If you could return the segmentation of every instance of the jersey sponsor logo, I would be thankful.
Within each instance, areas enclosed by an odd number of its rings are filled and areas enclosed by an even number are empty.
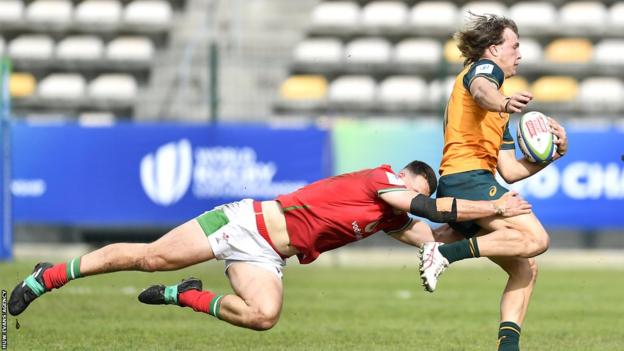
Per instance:
[[[143,157],[140,166],[140,175],[142,187],[149,198],[155,203],[162,206],[169,206],[179,201],[186,193],[190,185],[192,177],[192,148],[189,140],[183,138],[181,141],[168,143],[159,147],[154,153],[150,153]]]
[[[475,69],[475,75],[480,74],[492,74],[494,67],[494,65],[490,64],[480,64],[482,65],[478,65]]]
[[[395,174],[390,172],[386,172],[387,178],[389,183],[395,185],[405,185],[402,179],[398,178]]]
[[[353,231],[355,236],[356,240],[359,240],[363,238],[363,236],[360,228],[357,222],[358,221],[353,221],[352,224]]]
[[[489,189],[489,196],[492,197],[496,195],[497,191],[497,190],[496,186],[491,186]]]

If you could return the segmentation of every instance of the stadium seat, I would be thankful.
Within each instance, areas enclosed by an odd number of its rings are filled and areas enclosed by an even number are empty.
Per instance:
[[[618,2],[613,5],[609,10],[608,15],[608,23],[612,28],[612,30],[621,30],[624,26],[624,3]]]
[[[90,83],[88,87],[88,96],[93,99],[102,100],[132,101],[137,97],[138,91],[138,85],[135,78],[128,74],[102,74],[92,81]]]
[[[0,56],[4,55],[5,45],[4,38],[0,37]]]
[[[446,104],[452,92],[455,83],[456,77],[454,76],[449,76],[444,79],[436,79],[431,82],[429,86],[429,102],[434,106],[442,106]]]
[[[404,2],[394,1],[377,1],[369,3],[362,8],[361,15],[361,24],[366,28],[375,28],[394,29],[403,27],[407,23],[408,8]]]
[[[65,25],[70,23],[72,18],[72,12],[73,8],[71,2],[66,0],[36,0],[29,5],[26,10],[26,20],[36,23],[42,23],[60,25]]]
[[[83,98],[85,93],[86,83],[84,77],[79,74],[71,73],[57,73],[49,75],[40,81],[38,88],[38,94],[41,98],[48,99],[73,100],[78,100]]]
[[[106,52],[106,58],[117,61],[122,61],[145,62],[150,60],[154,57],[155,51],[154,45],[151,40],[146,37],[138,36],[125,36],[116,38],[107,45]]]
[[[556,102],[571,102],[577,97],[579,88],[575,78],[567,76],[545,76],[536,80],[531,86],[530,90],[533,93],[535,101],[540,102],[547,102],[551,103]]]
[[[120,22],[122,14],[122,6],[120,2],[115,0],[87,0],[76,5],[75,14],[75,18],[76,22],[86,25],[113,26]]]
[[[71,36],[64,39],[57,44],[56,49],[56,57],[60,59],[71,60],[97,60],[101,58],[103,54],[103,50],[104,46],[101,39],[99,37],[88,35],[81,36]]]
[[[444,56],[445,60],[449,63],[455,63],[455,64],[464,62],[464,58],[460,55],[462,55],[458,47],[457,48],[457,43],[454,39],[450,39],[445,43],[444,50]]]
[[[369,64],[382,63],[386,63],[390,61],[391,55],[391,46],[389,42],[381,38],[361,38],[349,42],[345,47],[346,64],[355,63]]]
[[[285,82],[284,80],[280,88],[280,96],[282,100],[299,101],[320,101],[325,99],[327,94],[328,84],[326,79],[324,76],[316,75],[297,75],[289,77]]]
[[[442,59],[442,47],[439,41],[431,39],[421,38],[417,39],[411,38],[413,39],[406,39],[399,42],[394,49],[394,62],[402,64],[421,64],[432,65],[439,64]]]
[[[518,92],[523,91],[529,91],[529,83],[524,77],[520,76],[514,76],[509,78],[505,79],[503,86],[503,91],[506,96],[510,96]]]
[[[0,23],[10,23],[21,22],[24,10],[24,5],[23,1],[19,0],[4,0],[0,2]]]
[[[52,39],[45,35],[37,35],[25,34],[17,37],[10,42],[8,48],[8,53],[11,58],[18,60],[23,59],[30,60],[46,60],[51,58],[53,53],[54,43]]]
[[[503,3],[496,1],[473,1],[465,4],[461,9],[461,20],[463,24],[470,19],[468,12],[480,15],[487,14],[493,14],[503,16],[507,16],[507,7]]]
[[[543,58],[543,54],[541,46],[536,40],[528,38],[520,38],[520,50],[522,57],[521,62],[529,64],[537,64],[541,63]]]
[[[417,29],[429,29],[442,30],[450,32],[455,30],[458,22],[458,9],[454,3],[447,1],[425,1],[415,4],[410,12],[409,21],[409,25]]]
[[[561,39],[557,39],[548,44],[545,50],[545,57],[548,61],[556,63],[586,63],[590,61],[592,57],[592,44],[588,39],[580,38],[563,38]]]
[[[414,110],[419,109],[426,105],[428,101],[428,97],[427,84],[424,79],[416,76],[390,76],[381,82],[378,89],[378,94],[379,100],[385,110]]]
[[[613,64],[624,65],[624,40],[620,39],[606,39],[599,42],[594,46],[593,53],[593,61],[600,64]]]
[[[591,112],[599,111],[602,112],[617,112],[621,110],[624,105],[622,97],[624,96],[624,84],[620,79],[609,77],[591,77],[582,81],[580,85],[580,91],[579,95],[581,107],[584,111]]]
[[[87,126],[106,126],[111,125],[115,123],[115,116],[112,112],[96,111],[87,111],[81,113],[78,118],[78,122],[82,125]]]
[[[322,2],[313,9],[311,17],[311,25],[314,27],[326,27],[347,29],[355,27],[359,25],[360,15],[360,8],[357,3],[349,1],[334,1],[330,2]]]
[[[314,64],[322,64],[341,63],[344,57],[343,50],[343,46],[340,40],[333,38],[311,38],[298,43],[294,50],[294,60],[299,63]]]
[[[352,108],[356,108],[363,109],[370,108],[376,97],[376,84],[372,77],[363,75],[345,75],[338,78],[331,82],[328,93],[328,99],[330,104],[339,105],[351,105]]]
[[[509,9],[509,17],[514,20],[519,28],[523,31],[526,30],[536,32],[551,28],[557,21],[558,12],[554,4],[550,2],[540,1],[523,1],[512,5]]]
[[[10,77],[10,95],[14,98],[22,98],[30,96],[34,94],[36,90],[36,81],[32,74],[28,73],[12,73]]]
[[[598,30],[602,29],[608,18],[608,14],[606,6],[602,3],[597,1],[576,1],[572,2],[566,3],[560,8],[559,15],[559,21],[564,28],[573,28],[585,31],[586,30]]]
[[[128,4],[125,9],[123,14],[124,22],[131,25],[140,26],[168,26],[172,19],[172,12],[171,5],[169,2],[157,0],[137,0]]]

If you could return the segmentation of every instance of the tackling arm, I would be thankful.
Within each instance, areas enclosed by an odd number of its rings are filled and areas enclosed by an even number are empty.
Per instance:
[[[514,192],[507,193],[497,200],[491,201],[475,201],[451,198],[446,198],[432,199],[425,196],[409,190],[384,193],[380,195],[382,199],[396,209],[414,214],[414,215],[428,219],[435,222],[456,221],[463,221],[483,218],[496,215],[513,216],[521,214],[530,213],[531,205]]]

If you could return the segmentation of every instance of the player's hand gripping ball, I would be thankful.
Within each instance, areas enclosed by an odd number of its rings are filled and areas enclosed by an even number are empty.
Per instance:
[[[546,163],[551,162],[557,150],[557,145],[553,143],[557,138],[550,130],[548,119],[545,115],[540,112],[533,111],[525,114],[521,117],[518,123],[517,134],[517,142],[522,152],[529,161],[536,163]]]

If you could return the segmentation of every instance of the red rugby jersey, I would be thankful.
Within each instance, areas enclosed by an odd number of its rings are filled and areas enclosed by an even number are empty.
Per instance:
[[[406,213],[396,210],[378,196],[385,192],[406,190],[405,186],[388,165],[382,165],[376,168],[349,173],[317,181],[289,194],[278,196],[276,200],[280,203],[284,211],[291,244],[302,253],[298,255],[300,263],[305,264],[312,262],[323,252],[336,248],[379,232],[391,233],[403,230],[409,226],[411,219]]]

